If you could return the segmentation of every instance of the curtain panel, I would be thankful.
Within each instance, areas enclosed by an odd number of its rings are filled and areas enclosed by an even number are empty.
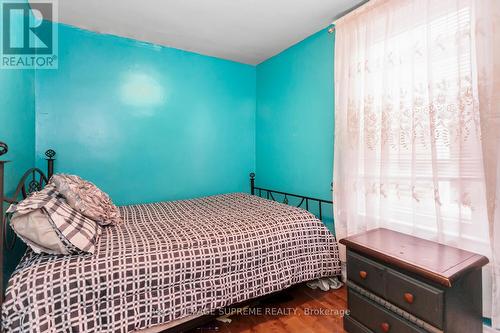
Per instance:
[[[485,303],[494,303],[485,313],[493,319],[493,326],[500,329],[500,270],[499,266],[500,252],[500,179],[500,0],[373,0],[336,22],[335,69],[335,129],[334,176],[335,227],[338,239],[377,227],[385,227],[484,254],[492,262],[486,270]]]

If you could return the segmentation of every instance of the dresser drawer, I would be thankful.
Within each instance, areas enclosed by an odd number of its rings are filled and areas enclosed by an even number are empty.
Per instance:
[[[349,333],[372,333],[372,331],[371,331],[358,322],[350,316],[346,315],[343,320],[344,326],[344,330]]]
[[[348,279],[370,291],[382,297],[385,297],[385,267],[371,260],[361,256],[348,250],[347,257],[347,275]]]
[[[348,290],[348,306],[351,312],[351,316],[370,330],[377,333],[425,333],[426,331],[406,321],[402,318],[394,314],[350,289]]]
[[[404,275],[392,270],[388,270],[386,274],[386,281],[387,285],[386,292],[386,299],[390,302],[394,304],[425,321],[439,328],[443,328],[443,312],[444,292],[441,290],[425,283]]]

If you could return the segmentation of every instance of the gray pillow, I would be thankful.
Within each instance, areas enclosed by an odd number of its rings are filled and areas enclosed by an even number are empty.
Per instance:
[[[70,206],[85,216],[95,221],[102,226],[113,224],[118,224],[122,222],[119,210],[113,203],[107,194],[99,189],[93,184],[75,175],[59,174],[53,175],[49,183],[55,185],[57,190],[67,201]]]
[[[22,239],[36,252],[43,252],[50,253],[60,247],[59,243],[54,243],[53,234],[49,234],[47,240],[47,223],[51,225],[53,230],[61,242],[65,249],[59,254],[76,254],[84,252],[94,253],[96,244],[101,233],[101,227],[94,221],[70,207],[66,201],[56,190],[54,185],[48,184],[43,190],[33,193],[27,198],[15,205],[10,206],[7,212],[13,214],[11,221],[11,225],[15,232],[19,231],[18,236]],[[40,211],[45,217],[42,223],[44,227],[39,230],[37,223],[34,223],[32,213],[37,212],[34,217],[41,218]],[[22,221],[23,215],[29,221]]]
[[[22,240],[36,253],[61,254],[66,255],[70,253],[63,243],[54,229],[53,225],[49,221],[47,214],[40,209],[37,209],[33,211],[25,214],[15,213],[11,219],[10,224],[12,228],[19,237]]]

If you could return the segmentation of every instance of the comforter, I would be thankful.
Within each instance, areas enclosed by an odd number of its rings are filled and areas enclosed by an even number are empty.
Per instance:
[[[242,193],[237,193],[185,200],[119,207],[124,224],[104,228],[94,254],[57,256],[27,252],[9,281],[2,310],[2,326],[8,332],[128,332],[154,326],[195,314],[205,314],[223,307],[284,289],[291,285],[325,276],[340,275],[340,263],[336,240],[321,221],[305,210]]]

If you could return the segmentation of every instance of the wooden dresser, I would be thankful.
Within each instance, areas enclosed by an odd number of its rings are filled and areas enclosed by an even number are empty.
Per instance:
[[[347,248],[347,264],[348,306],[350,313],[344,317],[344,329],[350,333],[388,332],[401,333],[419,332],[482,333],[482,280],[481,267],[488,263],[488,259],[480,255],[385,229],[376,229],[340,240]]]

